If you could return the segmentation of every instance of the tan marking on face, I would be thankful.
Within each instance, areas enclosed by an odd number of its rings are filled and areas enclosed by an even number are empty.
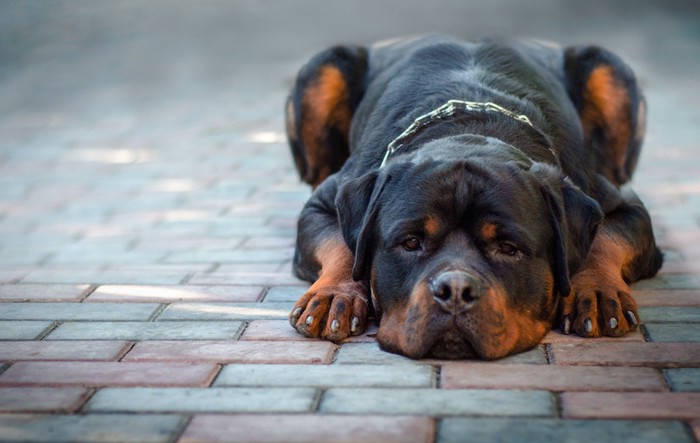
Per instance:
[[[482,225],[481,230],[481,235],[482,239],[488,242],[492,241],[496,238],[497,230],[497,226],[495,223],[487,222]]]
[[[404,346],[406,341],[404,335],[404,327],[408,309],[408,305],[399,307],[395,306],[391,309],[383,312],[376,338],[380,345],[393,352],[399,352],[405,355]]]
[[[463,334],[469,338],[470,345],[479,356],[487,360],[493,360],[531,349],[539,343],[550,329],[556,312],[556,299],[553,295],[554,280],[551,270],[547,269],[541,276],[544,280],[543,295],[551,301],[548,309],[552,317],[541,321],[540,307],[529,307],[515,306],[503,287],[497,283],[488,287],[468,313],[460,314],[456,319]],[[439,337],[431,335],[440,330],[434,328],[433,322],[440,316],[444,315],[436,306],[434,299],[425,282],[420,282],[414,289],[405,303],[399,303],[384,312],[376,340],[386,349],[414,358],[424,357]]]
[[[550,329],[550,323],[536,319],[539,313],[519,310],[511,306],[507,295],[501,287],[491,287],[485,291],[475,307],[466,315],[472,318],[463,318],[456,321],[466,321],[473,324],[465,328],[463,333],[471,336],[470,344],[483,359],[492,360],[530,349],[538,344]],[[438,337],[428,336],[431,330],[430,326],[436,314],[435,303],[425,283],[420,283],[414,290],[405,304],[395,305],[383,314],[377,337],[378,342],[386,349],[413,358],[424,357]],[[550,282],[547,287],[551,294],[554,283],[550,273]],[[550,308],[554,314],[554,305]]]
[[[421,282],[411,294],[408,301],[400,305],[395,305],[390,309],[384,311],[377,335],[377,341],[384,347],[392,351],[401,353],[412,358],[420,358],[426,350],[424,346],[424,341],[430,337],[424,336],[427,330],[433,314],[434,302],[425,282]]]
[[[586,84],[585,97],[586,102],[581,117],[584,130],[587,134],[591,134],[597,126],[601,126],[605,129],[610,140],[610,145],[605,153],[609,161],[608,164],[621,171],[624,170],[627,150],[631,137],[631,125],[629,113],[630,105],[630,98],[624,85],[617,81],[611,66],[604,65],[595,68],[591,73]],[[618,182],[614,172],[609,167],[604,171],[614,182]]]
[[[489,289],[479,302],[480,330],[480,339],[473,342],[474,347],[485,360],[493,360],[527,350],[537,345],[551,328],[548,324],[535,318],[538,314],[514,308],[509,301],[504,289],[499,287]]]
[[[432,216],[428,216],[424,223],[424,228],[425,232],[428,236],[433,237],[439,233],[440,229],[440,221],[436,217]]]

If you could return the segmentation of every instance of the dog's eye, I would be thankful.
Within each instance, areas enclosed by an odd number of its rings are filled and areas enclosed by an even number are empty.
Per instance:
[[[420,239],[416,237],[410,237],[406,239],[402,242],[402,244],[403,248],[407,251],[412,252],[417,250],[420,249],[421,245]]]
[[[518,251],[517,247],[509,243],[501,243],[498,247],[498,253],[505,255],[512,256],[516,255]]]

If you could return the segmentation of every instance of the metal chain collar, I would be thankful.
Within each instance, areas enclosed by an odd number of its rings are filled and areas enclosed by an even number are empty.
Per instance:
[[[526,115],[515,114],[499,105],[492,102],[476,102],[457,100],[450,100],[436,109],[419,117],[397,137],[389,143],[380,168],[385,166],[390,156],[392,155],[404,145],[405,139],[413,135],[421,129],[435,120],[441,120],[453,116],[459,111],[497,112],[533,127],[532,123]]]

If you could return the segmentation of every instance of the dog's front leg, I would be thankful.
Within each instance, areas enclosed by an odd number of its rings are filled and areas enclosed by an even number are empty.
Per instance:
[[[354,257],[343,238],[339,224],[334,202],[338,187],[337,176],[331,176],[316,190],[302,212],[299,221],[296,252],[294,262],[294,271],[300,277],[313,283],[309,289],[296,303],[289,316],[290,324],[303,335],[310,337],[318,337],[333,341],[339,341],[349,336],[361,334],[366,328],[368,309],[368,288],[364,282],[353,280],[352,273]]]
[[[561,330],[567,334],[572,330],[584,337],[613,336],[621,336],[637,328],[640,321],[636,302],[632,296],[628,285],[643,278],[648,278],[656,274],[662,263],[662,256],[655,243],[650,217],[642,203],[631,191],[627,190],[617,206],[607,214],[595,238],[585,264],[573,277],[571,283],[571,294],[564,299],[560,307]]]

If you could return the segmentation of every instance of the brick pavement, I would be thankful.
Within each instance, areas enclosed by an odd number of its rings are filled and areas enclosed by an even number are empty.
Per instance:
[[[302,13],[290,22],[288,2],[272,2],[150,3],[143,9],[129,0],[74,9],[60,1],[41,9],[31,2],[5,3],[0,25],[0,54],[13,62],[0,69],[0,210],[0,441],[439,441],[580,441],[691,442],[700,439],[700,149],[700,79],[700,16],[695,5],[679,1],[660,8],[648,2],[580,9],[575,1],[548,5],[546,15],[513,2],[507,15],[497,7],[454,1],[439,12],[411,0],[414,14],[395,16],[396,4],[377,2],[375,15],[344,4],[333,10],[315,0],[297,2]],[[638,71],[650,102],[649,135],[634,185],[649,206],[668,261],[657,278],[634,285],[643,323],[640,331],[621,339],[586,340],[552,331],[537,349],[496,362],[414,361],[379,350],[372,335],[376,329],[338,345],[302,338],[284,320],[290,307],[308,285],[290,276],[296,217],[310,191],[297,181],[283,138],[281,112],[284,95],[294,72],[313,51],[340,40],[366,41],[406,32],[438,29],[462,36],[504,31],[574,42],[595,40],[622,53]],[[354,27],[361,16],[365,27]]]

